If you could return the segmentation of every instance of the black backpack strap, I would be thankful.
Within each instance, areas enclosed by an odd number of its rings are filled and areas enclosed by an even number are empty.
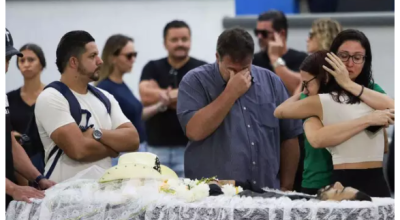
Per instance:
[[[46,178],[49,179],[51,175],[54,170],[55,167],[63,152],[62,149],[61,149],[56,146],[54,146],[54,147],[50,153],[49,156],[50,159],[54,154],[55,153],[56,153],[56,157],[54,158],[53,163],[52,163],[50,168],[45,175]]]
[[[88,85],[89,92],[90,90],[105,106],[107,110],[108,114],[111,114],[111,104],[109,99],[105,96],[103,92],[100,91],[100,90],[93,86],[89,84]]]
[[[67,100],[68,101],[71,114],[75,121],[78,125],[80,124],[82,115],[81,112],[81,107],[78,101],[70,89],[63,83],[59,81],[54,81],[45,87],[45,89],[48,88],[53,88],[60,92]]]
[[[45,87],[44,89],[50,88],[54,88],[55,89],[63,95],[67,100],[68,101],[71,115],[74,119],[78,126],[79,126],[82,116],[81,111],[81,107],[78,101],[70,89],[63,83],[59,81],[54,81]],[[56,155],[52,163],[50,168],[45,175],[46,179],[50,177],[55,167],[63,152],[58,146],[54,146],[49,155],[48,159],[50,159],[56,152]]]

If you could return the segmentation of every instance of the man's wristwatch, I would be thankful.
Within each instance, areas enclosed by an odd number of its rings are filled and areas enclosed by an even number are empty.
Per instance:
[[[286,65],[285,61],[281,58],[278,58],[273,64],[273,68],[275,69],[280,66],[286,66]]]
[[[158,112],[165,112],[168,108],[168,107],[164,105],[160,105],[157,109]]]
[[[102,138],[102,133],[100,129],[94,129],[93,132],[93,138],[98,141]]]

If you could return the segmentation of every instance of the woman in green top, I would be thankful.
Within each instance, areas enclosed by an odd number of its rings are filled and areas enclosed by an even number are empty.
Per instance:
[[[325,158],[324,151],[315,152],[313,148],[323,148],[338,145],[348,140],[371,125],[384,126],[393,123],[393,111],[388,111],[385,109],[394,109],[394,101],[386,95],[382,94],[382,90],[373,81],[371,68],[372,55],[368,40],[363,33],[356,30],[346,30],[339,34],[335,41],[331,49],[337,56],[332,53],[327,54],[327,51],[319,51],[310,56],[303,62],[300,73],[303,80],[303,92],[307,95],[313,96],[317,94],[329,93],[330,90],[340,92],[350,98],[355,97],[362,101],[372,109],[383,110],[373,112],[360,118],[325,126],[317,118],[313,117],[307,120],[308,130],[313,130],[312,138],[306,129],[306,133],[313,147],[308,144],[305,163],[306,177],[303,183],[308,181],[309,186],[320,188],[317,184],[329,185],[330,181],[329,177],[332,171],[332,162],[329,162],[329,156]],[[382,173],[382,167],[381,162],[377,161],[369,162],[368,158],[365,158],[365,162],[361,161],[360,163],[342,162],[350,167],[340,167],[341,164],[335,165],[335,179],[342,179],[360,188],[364,188],[367,193],[382,197],[387,196],[387,190],[384,189],[386,185]],[[296,101],[300,98],[300,94],[297,94],[280,105],[275,111],[275,116],[279,118],[303,118],[311,116],[316,110],[310,105],[304,105],[305,109],[300,107],[307,100],[315,100],[307,98],[306,100]],[[366,173],[363,171],[374,172],[376,175],[371,176],[375,181],[369,180],[370,184],[366,181],[360,183],[359,179],[349,176],[339,178],[337,174],[343,170],[349,173]],[[361,165],[364,166],[359,168],[355,166]],[[350,166],[354,164],[354,169]],[[331,75],[335,78],[333,81]],[[340,86],[341,90],[336,88]],[[310,116],[309,112],[313,112]]]
[[[327,185],[331,184],[331,178],[333,167],[331,155],[325,148],[313,148],[305,136],[305,151],[304,168],[302,186],[302,192],[309,194],[316,194],[319,189]],[[317,20],[313,25],[308,42],[308,46],[309,52],[315,52],[316,46],[319,45],[326,45],[327,39],[333,39],[329,36],[333,34],[338,34],[334,32],[340,29],[337,22],[330,20],[322,19],[324,20]],[[304,78],[302,92],[299,99],[303,99],[310,95],[314,95],[318,94],[318,89],[311,88],[307,88],[308,83],[312,82],[316,77]],[[385,93],[378,84],[372,83],[369,88],[377,92]],[[385,140],[387,139],[385,131]]]
[[[305,141],[304,146],[305,150],[304,167],[302,182],[302,192],[313,195],[317,193],[318,189],[325,187],[327,185],[331,184],[331,176],[333,168],[331,154],[325,149],[317,149],[312,147],[304,134]],[[307,41],[307,49],[309,54],[322,50],[329,50],[331,44],[333,40],[342,29],[341,25],[337,21],[330,19],[318,19],[313,22]],[[303,81],[302,92],[299,99],[303,99],[310,95],[315,95],[318,93],[312,94],[304,88],[307,84],[307,81]],[[373,90],[383,93],[384,92],[377,84],[373,84]]]
[[[332,158],[330,153],[324,148],[316,148],[312,147],[304,133],[305,142],[304,144],[305,148],[305,152],[304,167],[302,183],[302,192],[311,195],[315,195],[319,189],[331,184],[331,177],[333,169]],[[303,81],[303,85],[305,84],[303,91],[300,95],[300,99],[304,99],[309,95],[314,95],[318,94],[318,91],[313,91],[309,92],[306,87],[306,81]],[[386,94],[378,84],[374,83],[372,87],[374,91],[375,91]],[[385,132],[385,138],[387,139],[386,134]]]
[[[330,184],[331,175],[333,168],[331,154],[325,149],[316,149],[311,146],[304,133],[304,148],[305,150],[304,167],[302,179],[302,192],[312,195],[317,194],[318,189],[322,188]],[[307,51],[311,54],[318,51],[325,50],[329,50],[332,42],[338,33],[342,31],[342,27],[339,22],[328,18],[318,19],[313,22],[307,41]],[[304,99],[309,95],[317,95],[319,91],[312,91],[312,94],[304,88],[307,84],[307,82],[303,81],[302,91],[300,99]]]

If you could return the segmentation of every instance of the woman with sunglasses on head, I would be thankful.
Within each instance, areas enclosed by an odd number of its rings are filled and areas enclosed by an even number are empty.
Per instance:
[[[394,123],[394,100],[383,93],[379,86],[374,83],[371,70],[372,56],[370,45],[368,39],[362,32],[355,30],[346,30],[338,34],[331,46],[329,54],[325,51],[319,51],[306,58],[301,67],[301,73],[304,87],[303,91],[311,96],[299,101],[300,94],[295,95],[280,105],[275,111],[275,116],[279,118],[286,118],[305,119],[304,126],[305,133],[311,146],[315,148],[326,148],[332,156],[333,168],[331,183],[337,181],[360,190],[374,197],[390,197],[390,193],[384,178],[382,167],[384,149],[386,144],[384,127]],[[370,129],[372,125],[380,129]]]
[[[309,35],[307,39],[307,52],[311,54],[317,51],[324,50],[329,50],[330,47],[335,37],[342,31],[342,27],[338,21],[327,18],[322,18],[324,19],[318,19],[313,22]]]
[[[304,145],[305,153],[303,165],[304,167],[302,175],[301,192],[313,195],[317,193],[318,189],[322,188],[330,184],[333,167],[331,155],[326,149],[317,149],[312,147],[304,134]],[[307,41],[307,52],[311,54],[321,50],[329,50],[330,47],[334,39],[342,29],[341,25],[337,21],[329,19],[318,19],[313,22]],[[307,85],[308,81],[302,81],[302,87],[300,87],[298,92],[305,91],[300,95],[300,99],[304,99],[309,95],[314,95],[318,93],[309,94],[307,90],[304,90],[304,86]],[[315,78],[310,79],[314,80]]]
[[[167,94],[160,97],[160,101],[154,105],[143,108],[142,103],[136,98],[132,92],[124,82],[123,79],[124,74],[131,72],[134,63],[137,56],[134,46],[134,42],[132,38],[119,34],[110,37],[106,42],[102,54],[103,65],[101,69],[99,82],[95,83],[98,87],[107,91],[115,97],[119,104],[123,112],[127,117],[133,123],[139,134],[141,143],[138,151],[145,152],[146,151],[146,138],[144,125],[143,121],[153,116],[158,113],[166,110],[166,107],[169,103],[169,98]],[[118,162],[118,158],[113,158],[112,162],[115,166]]]

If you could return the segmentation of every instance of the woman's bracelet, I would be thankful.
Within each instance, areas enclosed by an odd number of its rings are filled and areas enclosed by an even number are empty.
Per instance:
[[[364,89],[364,86],[362,84],[362,88],[360,94],[356,97],[359,98],[360,98],[363,93]]]

